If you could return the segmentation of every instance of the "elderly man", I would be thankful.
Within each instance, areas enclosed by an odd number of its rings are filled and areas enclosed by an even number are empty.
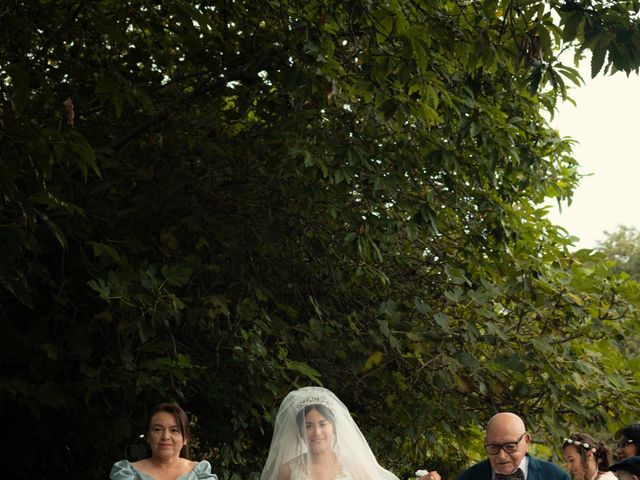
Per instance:
[[[493,416],[487,424],[485,442],[485,449],[488,454],[488,460],[475,464],[458,476],[456,480],[569,480],[569,475],[550,462],[539,460],[527,453],[531,439],[525,428],[523,420],[517,415],[507,412],[502,412]]]

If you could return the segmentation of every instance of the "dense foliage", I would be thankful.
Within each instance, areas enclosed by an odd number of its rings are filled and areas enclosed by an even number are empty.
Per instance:
[[[607,258],[615,262],[614,271],[619,273],[624,272],[631,276],[636,280],[640,279],[640,231],[636,228],[623,225],[619,225],[617,229],[611,232],[605,232],[606,239],[598,243],[597,250],[601,251]]]
[[[383,464],[405,477],[418,466],[437,467],[449,476],[481,454],[479,427],[498,409],[522,412],[547,456],[567,430],[614,428],[639,408],[638,381],[618,349],[621,339],[637,330],[638,284],[615,274],[601,256],[588,251],[570,252],[570,241],[545,218],[544,199],[568,199],[578,179],[569,141],[548,126],[545,115],[579,78],[574,69],[556,60],[559,47],[591,50],[593,72],[637,71],[640,60],[637,2],[504,0],[277,1],[93,0],[24,2],[9,0],[0,7],[0,70],[3,76],[0,120],[0,310],[2,325],[0,407],[2,426],[12,434],[8,456],[25,477],[43,472],[75,478],[104,478],[113,460],[137,455],[147,407],[160,400],[180,401],[195,419],[196,451],[208,454],[221,478],[254,478],[266,457],[276,405],[291,388],[316,382],[331,388],[350,407]]]

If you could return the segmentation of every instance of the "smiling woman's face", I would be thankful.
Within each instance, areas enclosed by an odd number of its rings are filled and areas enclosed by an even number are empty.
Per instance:
[[[587,452],[587,464],[585,465],[582,457],[575,446],[571,445],[568,445],[563,448],[563,453],[567,470],[570,472],[572,480],[589,480],[593,478],[597,471],[597,465],[592,452]]]
[[[638,452],[638,447],[635,443],[631,442],[623,436],[617,443],[617,447],[615,451],[615,457],[617,461],[618,461],[638,455],[640,452]]]
[[[307,444],[311,453],[316,455],[332,449],[334,440],[334,429],[332,423],[315,409],[311,409],[305,416],[305,431]]]
[[[180,452],[185,444],[185,440],[179,428],[176,420],[173,414],[161,411],[153,415],[150,422],[147,437],[147,441],[150,447],[153,457],[171,458],[180,456]]]

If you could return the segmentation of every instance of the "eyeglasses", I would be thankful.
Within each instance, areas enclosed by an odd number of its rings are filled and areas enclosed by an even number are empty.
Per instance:
[[[636,442],[632,439],[622,439],[618,441],[617,446],[618,448],[622,449],[631,444],[635,443]]]
[[[573,445],[577,447],[581,447],[587,450],[591,450],[592,452],[596,452],[596,448],[591,446],[589,443],[584,442],[577,440],[576,440],[569,438],[565,438],[563,441],[563,447],[569,445]]]
[[[486,444],[484,445],[486,452],[490,455],[495,455],[499,454],[500,450],[504,450],[508,454],[514,453],[518,450],[518,445],[526,433],[525,431],[516,441],[512,442],[508,442],[500,444]]]

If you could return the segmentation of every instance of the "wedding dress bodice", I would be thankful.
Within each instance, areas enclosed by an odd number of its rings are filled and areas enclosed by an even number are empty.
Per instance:
[[[291,476],[290,480],[311,480],[307,474],[306,470],[297,462],[292,462],[291,467]],[[352,480],[352,478],[342,467],[338,473],[334,480]]]

